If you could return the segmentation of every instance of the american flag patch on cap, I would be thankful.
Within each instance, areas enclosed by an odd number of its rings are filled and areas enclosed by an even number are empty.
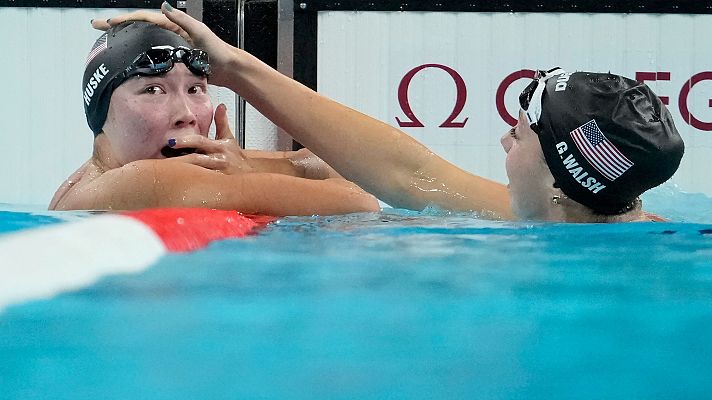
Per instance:
[[[85,67],[100,53],[108,47],[107,41],[108,35],[104,33],[95,43],[87,57],[87,59],[85,63]]]
[[[621,151],[608,140],[598,126],[594,119],[570,132],[576,146],[592,166],[606,178],[612,182],[619,177],[634,165]]]

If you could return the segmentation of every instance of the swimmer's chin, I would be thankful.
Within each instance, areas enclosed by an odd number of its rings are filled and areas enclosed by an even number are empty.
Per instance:
[[[186,155],[195,153],[199,153],[196,148],[173,148],[168,146],[164,146],[161,150],[161,154],[166,158],[180,157]]]

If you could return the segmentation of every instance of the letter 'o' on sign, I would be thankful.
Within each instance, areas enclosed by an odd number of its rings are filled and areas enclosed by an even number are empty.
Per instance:
[[[522,69],[511,74],[504,78],[504,79],[499,86],[496,93],[496,107],[500,116],[505,122],[511,126],[517,125],[518,119],[509,114],[505,105],[505,94],[509,87],[516,81],[520,79],[534,79],[535,71],[528,69]]]
[[[400,106],[406,118],[402,121],[400,118],[396,117],[399,127],[411,127],[420,128],[424,127],[423,123],[416,117],[409,102],[408,91],[409,87],[414,76],[424,69],[431,68],[437,68],[446,71],[452,78],[456,84],[457,94],[455,105],[450,115],[439,127],[442,128],[463,128],[467,122],[469,118],[465,118],[462,122],[455,122],[464,108],[467,98],[467,90],[465,82],[459,73],[453,69],[447,66],[439,64],[424,64],[413,69],[406,74],[401,81],[398,90],[398,97]]]

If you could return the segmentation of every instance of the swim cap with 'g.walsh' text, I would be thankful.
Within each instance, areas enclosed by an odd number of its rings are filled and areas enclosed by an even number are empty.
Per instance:
[[[547,164],[555,179],[555,184],[569,197],[601,214],[618,214],[627,210],[637,197],[647,190],[661,184],[670,178],[678,168],[684,152],[684,144],[674,124],[670,113],[656,94],[645,84],[620,76],[608,73],[575,72],[562,74],[548,79],[542,98],[541,115],[537,125],[538,134]]]

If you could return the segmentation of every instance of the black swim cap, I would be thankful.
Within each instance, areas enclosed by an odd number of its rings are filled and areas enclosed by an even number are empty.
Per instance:
[[[129,21],[111,28],[97,40],[87,58],[82,87],[85,112],[89,126],[96,136],[101,132],[107,116],[111,96],[114,90],[128,78],[116,78],[134,61],[137,56],[155,46],[190,47],[187,41],[177,34],[162,28],[155,24],[139,21]]]
[[[667,181],[677,170],[684,152],[684,144],[665,105],[645,84],[615,74],[582,72],[568,73],[558,70],[543,83],[538,121],[530,121],[539,138],[547,164],[555,180],[555,186],[560,188],[567,196],[601,214],[615,215],[626,211],[642,193]],[[525,111],[529,105],[524,92],[519,101]],[[536,108],[535,97],[531,104]]]

